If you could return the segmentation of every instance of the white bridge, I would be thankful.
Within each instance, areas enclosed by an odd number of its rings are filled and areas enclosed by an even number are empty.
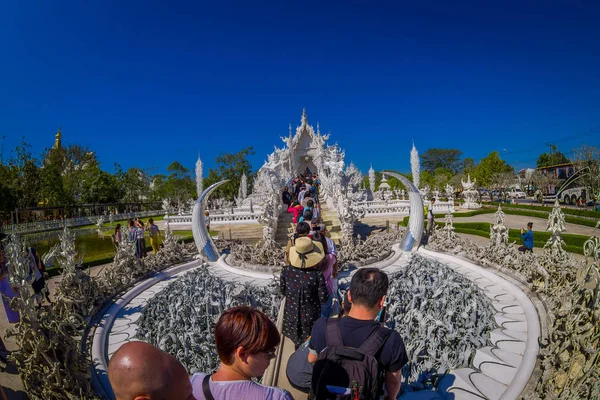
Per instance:
[[[221,209],[209,210],[211,225],[232,224],[232,225],[239,224],[257,223],[262,211],[261,206],[255,206],[251,208],[247,207],[229,209]],[[408,215],[410,210],[410,204],[409,200],[376,200],[357,203],[365,210],[365,217],[373,216],[386,215],[392,216],[397,215]],[[169,215],[165,216],[165,221],[168,221],[170,225],[191,225],[192,221],[192,213],[187,213],[180,215]],[[439,201],[434,204],[433,208],[433,212],[437,214],[455,213],[454,202],[445,202]]]

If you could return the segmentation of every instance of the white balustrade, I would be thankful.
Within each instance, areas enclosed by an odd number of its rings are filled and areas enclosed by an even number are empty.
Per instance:
[[[408,215],[410,210],[410,202],[407,200],[392,200],[388,201],[380,200],[375,200],[373,201],[368,201],[359,203],[359,206],[363,207],[365,211],[365,217],[381,215]],[[439,214],[443,213],[454,212],[454,202],[446,202],[438,201],[433,206],[433,210],[434,214]]]
[[[75,227],[89,225],[96,225],[99,215],[94,216],[86,216],[49,221],[38,221],[16,224],[9,224],[2,226],[2,231],[8,234],[9,233],[23,234],[62,229],[66,226],[70,228]],[[163,214],[163,210],[152,210],[154,211],[135,212],[119,214],[114,214],[114,221],[126,220],[136,218],[144,218],[154,216],[158,216]],[[110,215],[104,215],[104,222],[109,222]]]

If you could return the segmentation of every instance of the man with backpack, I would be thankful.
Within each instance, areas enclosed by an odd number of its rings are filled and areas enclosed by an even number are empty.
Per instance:
[[[353,276],[348,294],[352,307],[347,317],[340,319],[319,319],[314,325],[309,346],[310,350],[308,361],[314,363],[311,388],[311,399],[321,400],[326,399],[371,400],[379,399],[385,382],[387,394],[385,400],[391,400],[397,397],[401,384],[401,369],[408,361],[404,344],[398,332],[385,328],[376,319],[383,308],[389,282],[386,274],[376,268],[364,268],[357,271]]]

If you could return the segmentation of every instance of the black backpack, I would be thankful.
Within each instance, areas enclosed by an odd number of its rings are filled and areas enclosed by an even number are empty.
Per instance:
[[[359,348],[344,346],[340,328],[340,319],[327,319],[326,332],[326,348],[319,354],[313,370],[311,390],[311,399],[318,400],[375,400],[379,398],[383,383],[378,362],[374,357],[391,333],[389,329],[380,326],[373,332]]]

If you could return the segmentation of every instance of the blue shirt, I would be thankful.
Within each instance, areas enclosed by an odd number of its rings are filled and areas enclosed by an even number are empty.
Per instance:
[[[527,231],[521,234],[521,236],[523,240],[523,245],[529,249],[532,249],[533,247],[533,231],[531,230],[527,230]]]

